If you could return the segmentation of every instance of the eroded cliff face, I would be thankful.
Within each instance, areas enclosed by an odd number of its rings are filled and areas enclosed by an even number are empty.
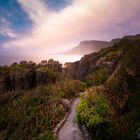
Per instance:
[[[85,56],[80,59],[82,60],[72,63],[67,63],[65,69],[64,67],[64,71],[63,69],[65,75],[70,77],[71,78],[82,80],[84,80],[86,75],[90,72],[95,70],[96,66],[96,63],[99,57],[99,53],[91,53],[93,54],[85,55]]]
[[[64,71],[64,74],[69,77],[80,80],[85,81],[86,77],[87,76],[91,73],[97,70],[102,67],[106,67],[108,70],[110,74],[115,70],[116,66],[121,58],[123,57],[124,53],[123,51],[109,52],[111,53],[109,53],[105,56],[102,55],[102,51],[101,51],[97,53],[91,53],[93,54],[86,55],[79,61],[72,63],[70,63],[66,64],[66,66],[63,71]],[[111,58],[114,57],[116,58]]]

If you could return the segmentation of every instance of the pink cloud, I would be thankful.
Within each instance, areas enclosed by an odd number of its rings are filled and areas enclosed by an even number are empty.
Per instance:
[[[48,52],[53,51],[58,51],[70,48],[71,47],[82,40],[89,39],[96,39],[99,37],[104,38],[105,30],[109,28],[114,30],[112,32],[120,33],[120,29],[118,25],[119,24],[124,22],[131,17],[133,17],[140,9],[140,0],[131,1],[125,0],[73,0],[73,3],[60,11],[56,12],[49,11],[43,1],[39,0],[18,0],[18,1],[26,12],[27,12],[29,16],[35,24],[31,32],[23,37],[9,42],[3,45],[6,47],[20,47],[29,50],[36,51],[40,50],[38,54],[44,53],[44,51]],[[137,19],[136,23],[140,23],[140,19]]]

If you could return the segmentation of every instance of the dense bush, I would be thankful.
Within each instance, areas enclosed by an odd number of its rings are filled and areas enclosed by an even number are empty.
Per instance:
[[[121,61],[121,63],[125,69],[129,69],[128,68],[132,70],[133,69],[137,71],[140,71],[140,54],[139,56],[140,52],[140,46],[139,48],[140,44],[140,41],[134,41],[136,42],[132,44],[134,45],[130,47],[127,52],[125,56]]]
[[[52,78],[56,78],[56,73],[51,69],[47,67],[46,68],[45,66],[44,71],[47,73],[48,77]]]
[[[87,90],[86,94],[88,95],[81,97],[81,99],[80,103],[77,108],[77,121],[80,123],[86,123],[89,128],[95,127],[96,126],[106,121],[107,121],[109,112],[109,106],[106,100],[103,96],[97,94],[97,89],[92,89],[94,90]]]
[[[110,52],[105,56],[107,61],[113,61],[114,62],[118,60],[118,52]]]
[[[38,140],[43,140],[43,136],[39,134],[43,134],[45,131],[45,136],[49,137],[51,139],[50,133],[57,123],[62,119],[65,112],[63,107],[60,103],[56,101],[52,101],[52,100],[48,98],[48,93],[41,92],[40,88],[31,91],[12,93],[8,93],[4,95],[1,95],[0,100],[0,129],[1,133],[0,135],[1,139],[9,139],[13,140],[17,139],[31,139],[33,138]]]
[[[100,68],[100,69],[90,74],[86,77],[86,84],[89,86],[97,86],[103,84],[107,79],[109,75],[108,69],[106,68]]]
[[[114,45],[110,47],[104,48],[101,49],[100,54],[103,58],[105,56],[109,53],[112,52],[116,53],[114,52],[122,51],[126,51],[124,52],[128,51],[128,49],[136,43],[136,40],[128,39],[121,39],[118,43],[114,43]]]
[[[104,96],[98,94],[98,92],[99,92],[97,88],[93,89],[90,89],[86,91],[86,95],[82,97],[81,98],[80,103],[77,108],[77,122],[81,124],[86,124],[86,125],[91,133],[92,133],[93,137],[98,139],[102,137],[104,135],[100,133],[102,131],[100,130],[104,130],[104,126],[107,130],[107,126],[109,125],[109,116],[111,112],[111,110],[109,106],[107,101]]]
[[[85,90],[86,86],[84,83],[77,80],[72,80],[64,79],[66,80],[56,82],[55,84],[51,84],[46,87],[45,90],[48,94],[49,92],[49,95],[54,95],[56,97],[69,98],[67,99],[74,97],[77,93],[82,92]]]

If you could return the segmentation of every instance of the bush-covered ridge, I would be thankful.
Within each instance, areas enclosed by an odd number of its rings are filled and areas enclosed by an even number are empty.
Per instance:
[[[103,82],[100,82],[100,84],[96,84],[97,81],[102,81],[103,76],[103,72],[101,72],[100,68],[93,72],[88,76],[92,76],[86,81],[91,83],[91,77],[92,79],[92,85],[95,87],[85,92],[86,96],[81,97],[81,101],[77,109],[77,121],[83,124],[86,124],[94,139],[100,140],[104,139],[111,140],[109,139],[120,140],[128,140],[137,139],[139,135],[140,123],[140,103],[139,105],[140,100],[139,96],[140,92],[140,73],[139,75],[140,67],[140,40],[138,39],[124,38],[115,44],[111,47],[103,49],[99,52],[100,57],[103,58],[102,61],[110,60],[116,63],[113,72],[112,71],[107,79]],[[107,108],[100,109],[104,104]],[[119,55],[116,58],[116,52],[121,54]],[[103,63],[99,64],[101,68]],[[100,115],[104,113],[104,116]],[[97,111],[99,108],[100,112]]]

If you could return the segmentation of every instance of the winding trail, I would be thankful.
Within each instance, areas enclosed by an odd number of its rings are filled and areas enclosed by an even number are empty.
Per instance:
[[[78,97],[74,99],[71,106],[71,110],[67,119],[63,126],[61,127],[58,133],[58,139],[61,140],[84,140],[84,139],[80,130],[76,122],[75,115],[76,117],[76,107],[80,100],[80,97]]]

